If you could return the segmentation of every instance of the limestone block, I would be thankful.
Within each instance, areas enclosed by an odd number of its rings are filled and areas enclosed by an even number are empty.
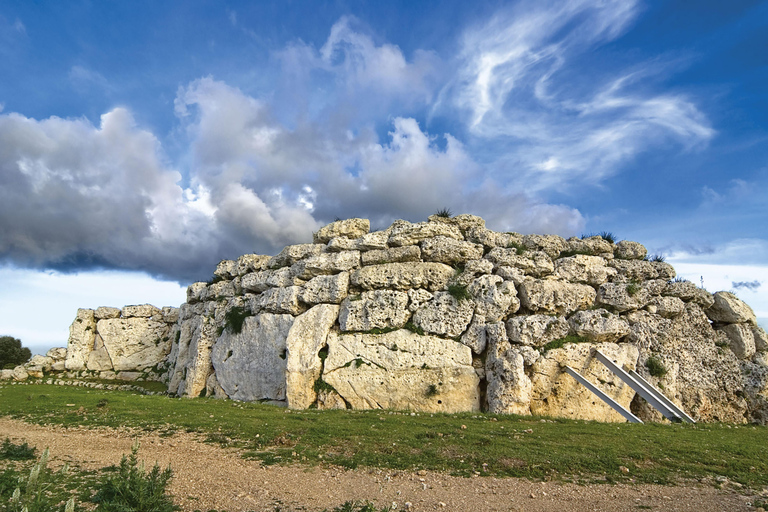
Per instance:
[[[568,335],[570,327],[568,323],[564,317],[560,316],[540,315],[524,315],[512,317],[506,322],[507,336],[512,343],[536,347],[541,347],[552,341],[563,338]]]
[[[614,250],[614,254],[616,258],[628,260],[642,260],[647,254],[647,250],[641,243],[626,240],[622,240],[615,245]]]
[[[314,384],[321,375],[323,364],[318,352],[325,346],[328,334],[335,323],[339,314],[339,305],[320,304],[310,309],[296,318],[288,333],[286,340],[286,399],[289,408],[298,409],[307,409],[317,398],[314,388]]]
[[[650,301],[649,306],[651,305],[655,307],[657,314],[665,318],[674,318],[682,314],[685,309],[685,303],[680,298],[668,296],[664,296],[660,297],[655,297]]]
[[[52,365],[54,361],[53,358],[41,355],[33,355],[29,361],[23,365],[28,369],[34,367],[46,372],[50,371]]]
[[[46,356],[52,358],[54,362],[59,361],[66,359],[67,349],[60,347],[55,347],[57,348],[52,348],[47,351]]]
[[[522,306],[532,312],[551,313],[561,315],[567,315],[579,309],[585,309],[591,306],[595,301],[595,291],[591,286],[548,279],[546,280],[525,280],[518,288],[518,294]]]
[[[322,390],[317,393],[317,408],[320,410],[343,410],[347,408],[347,405],[343,398],[336,392],[332,390]]]
[[[476,259],[472,260],[468,260],[465,262],[464,271],[466,273],[474,275],[481,274],[489,274],[493,273],[494,267],[493,263],[486,259]]]
[[[241,277],[241,287],[246,291],[256,293],[261,293],[271,288],[292,286],[302,284],[295,277],[289,266],[277,269],[271,269],[249,273]]]
[[[225,279],[230,280],[238,276],[238,262],[234,260],[222,260],[218,263],[213,275]]]
[[[77,371],[85,369],[86,362],[89,354],[93,348],[96,332],[96,321],[93,310],[89,309],[78,309],[76,318],[71,325],[69,329],[67,356],[65,363],[66,370],[73,370]]]
[[[432,300],[414,313],[412,321],[416,325],[428,333],[452,338],[461,335],[466,329],[472,319],[474,308],[474,302],[470,300],[464,300],[458,301],[447,292],[436,292]]]
[[[694,296],[690,302],[694,303],[701,307],[705,311],[714,304],[714,296],[706,290],[701,288],[696,288]]]
[[[96,309],[94,313],[94,317],[98,320],[102,319],[117,318],[121,316],[121,311],[119,308],[102,306]]]
[[[225,399],[229,398],[224,390],[220,385],[217,378],[215,373],[211,373],[208,377],[206,381],[205,392],[205,396],[214,398],[219,399]]]
[[[388,244],[394,247],[413,245],[427,239],[442,236],[459,240],[463,240],[462,234],[459,228],[453,225],[437,222],[423,222],[414,224],[408,223],[395,223],[391,228]]]
[[[599,236],[593,236],[582,239],[575,237],[569,238],[567,241],[567,246],[565,250],[573,253],[580,254],[599,256],[610,259],[614,258],[614,247],[611,243]]]
[[[673,281],[667,283],[661,295],[675,297],[687,302],[691,301],[694,297],[698,288],[695,284],[689,281]]]
[[[122,318],[149,318],[155,315],[161,314],[161,311],[156,307],[147,303],[142,305],[135,305],[125,306],[122,310]]]
[[[166,307],[161,308],[162,318],[165,323],[174,324],[178,322],[180,313],[180,309],[176,307],[170,307],[166,306]]]
[[[493,262],[495,268],[506,266],[521,269],[525,274],[537,277],[539,277],[551,274],[554,270],[554,265],[550,257],[545,253],[541,251],[526,251],[518,255],[518,249],[514,248],[502,248],[498,247],[491,250],[485,257]]]
[[[344,251],[336,253],[327,253],[316,256],[312,256],[293,265],[291,269],[295,276],[301,279],[307,280],[320,275],[329,275],[347,271],[359,268],[361,260],[359,251]]]
[[[479,379],[472,365],[472,357],[470,348],[454,341],[416,334],[406,330],[399,330],[380,335],[366,334],[338,334],[332,331],[328,336],[328,354],[323,373],[323,380],[334,388],[353,409],[381,409],[410,410],[430,412],[454,412],[480,410]]]
[[[51,368],[51,371],[56,372],[63,372],[67,369],[65,367],[65,363],[63,360],[59,361],[54,362]]]
[[[619,313],[632,310],[640,309],[648,304],[651,300],[651,296],[646,289],[641,286],[631,283],[605,283],[599,287],[595,301],[596,304],[609,307],[614,311]]]
[[[333,222],[321,228],[317,232],[313,234],[313,242],[317,244],[328,243],[332,238],[343,237],[354,239],[361,237],[370,231],[370,222],[368,219],[352,218]]]
[[[461,337],[460,339],[461,343],[469,347],[476,354],[482,354],[487,345],[486,326],[486,321],[483,316],[475,314],[469,326]]]
[[[533,278],[526,276],[524,271],[518,268],[507,266],[502,265],[497,268],[494,273],[501,277],[505,280],[510,281],[514,283],[516,287],[519,287],[524,280]]]
[[[614,343],[629,333],[630,327],[626,320],[622,319],[618,316],[611,313],[604,309],[599,309],[595,310],[585,310],[577,312],[569,318],[568,322],[573,332],[578,336],[586,338],[592,342],[597,343]]]
[[[721,291],[714,294],[714,304],[704,311],[708,317],[712,322],[727,323],[736,323],[749,322],[755,324],[756,320],[755,314],[751,308],[732,293]]]
[[[715,329],[725,333],[728,339],[731,349],[739,359],[749,359],[755,354],[756,348],[754,336],[751,325],[746,323],[740,323],[736,324],[728,324],[716,326]]]
[[[325,246],[318,244],[299,244],[286,246],[280,253],[269,260],[266,265],[269,268],[278,268],[287,266],[291,266],[295,263],[306,258],[319,255],[323,252]]]
[[[86,368],[91,371],[109,371],[114,369],[111,358],[100,334],[97,334],[95,340],[93,349],[89,355],[86,365]]]
[[[97,325],[98,332],[108,353],[115,371],[131,371],[151,367],[161,362],[170,351],[171,345],[168,325],[163,322],[140,317],[128,317],[130,318],[110,319],[100,320]]]
[[[422,307],[434,297],[434,294],[420,288],[411,289],[407,292],[409,300],[408,307],[409,311],[414,312]]]
[[[530,415],[530,404],[532,388],[531,380],[525,373],[525,359],[520,351],[513,348],[507,339],[505,326],[501,323],[487,325],[488,349],[485,368],[486,379],[488,383],[486,391],[489,412],[525,415]]]
[[[385,231],[378,231],[376,232],[366,234],[356,240],[356,248],[361,251],[365,251],[382,250],[387,248],[387,244],[389,233]]]
[[[627,409],[636,393],[593,356],[593,349],[597,349],[620,366],[632,370],[636,368],[639,353],[636,345],[605,343],[598,344],[582,343],[580,344],[566,344],[563,348],[547,351],[533,366],[533,372],[531,400],[531,412],[536,415],[551,416],[587,420],[625,422],[624,418],[563,370],[565,365],[570,366]]]
[[[429,222],[439,222],[455,226],[459,228],[461,232],[464,232],[471,228],[485,228],[485,220],[480,217],[469,214],[461,214],[451,217],[444,217],[436,215],[431,215],[427,218]]]
[[[617,270],[617,277],[616,281],[636,281],[638,282],[658,278],[658,272],[649,261],[641,260],[633,260],[616,259],[608,261],[608,265]]]
[[[237,260],[237,276],[243,276],[249,273],[266,269],[269,261],[271,257],[266,255],[250,254],[240,256]]]
[[[0,380],[9,380],[13,379],[14,371],[13,369],[0,369]]]
[[[199,314],[181,322],[177,356],[169,383],[169,393],[174,393],[180,396],[197,397],[205,389],[207,380],[213,369],[211,361],[211,349],[218,336],[218,327],[213,319],[209,315]]]
[[[374,290],[363,292],[360,296],[348,297],[342,302],[339,314],[339,323],[341,331],[368,331],[375,328],[398,328],[403,327],[410,317],[410,313],[407,308],[409,295],[405,292],[390,290]]]
[[[326,248],[326,252],[340,252],[345,251],[358,250],[358,239],[351,239],[344,237],[339,237],[337,238],[333,238],[327,243]]]
[[[598,256],[576,255],[575,256],[562,258],[555,261],[555,267],[554,276],[567,281],[588,284],[594,286],[598,286],[606,282],[618,273],[616,269],[606,266],[606,260]]]
[[[299,300],[307,304],[313,305],[321,303],[338,304],[348,295],[349,283],[349,272],[342,272],[336,275],[318,276],[308,281],[302,288],[299,294]]]
[[[199,302],[204,301],[207,294],[207,289],[208,283],[204,282],[196,282],[187,287],[187,304],[194,304]]]
[[[676,277],[676,272],[674,268],[671,264],[661,261],[652,261],[651,264],[655,270],[657,274],[657,278],[662,279],[668,281]]]
[[[117,380],[127,381],[131,382],[137,380],[143,375],[142,372],[128,371],[122,371],[116,373],[115,378]]]
[[[380,250],[372,250],[362,253],[362,265],[366,266],[387,263],[417,262],[421,260],[421,249],[417,246],[406,246],[402,247],[396,247]]]
[[[430,292],[446,288],[449,281],[455,274],[455,270],[451,267],[440,263],[427,262],[425,263],[391,263],[367,266],[353,272],[351,276],[351,281],[354,286],[358,286],[366,290],[386,288],[401,290],[406,290],[410,288],[427,288]]]
[[[517,297],[517,292],[513,283],[509,281],[505,281],[500,276],[490,275],[483,275],[473,280],[471,284],[468,286],[467,291],[473,296],[475,305],[475,313],[484,317],[488,323],[496,322],[502,320],[509,314],[515,313],[519,309],[520,303]]]
[[[756,351],[759,352],[764,352],[768,351],[768,335],[765,330],[761,327],[757,325],[750,325],[755,343]]]
[[[534,252],[540,251],[546,253],[549,258],[553,259],[558,258],[561,252],[567,249],[568,244],[564,238],[556,235],[544,235],[530,234],[522,237],[522,244],[531,251]]]
[[[233,281],[219,281],[208,286],[208,291],[207,296],[208,300],[212,300],[217,299],[234,297],[236,293],[235,287]]]
[[[14,368],[11,372],[12,379],[15,381],[24,381],[28,379],[30,375],[25,368],[21,365]]]
[[[298,286],[289,286],[282,288],[271,288],[257,297],[254,304],[258,309],[270,313],[281,314],[286,313],[294,316],[300,314],[306,310],[306,306],[300,302],[300,295],[302,291],[302,287]]]
[[[294,320],[293,316],[264,313],[244,319],[241,333],[235,334],[226,329],[212,348],[211,359],[219,385],[231,399],[245,401],[270,400],[286,400],[286,363],[287,351],[286,340]]]
[[[451,265],[470,260],[476,260],[483,257],[483,245],[477,244],[443,236],[439,236],[432,238],[427,238],[420,243],[422,258],[426,261],[431,261],[443,263]]]

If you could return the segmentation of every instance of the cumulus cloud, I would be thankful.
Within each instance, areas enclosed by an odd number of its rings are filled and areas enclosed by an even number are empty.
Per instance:
[[[578,0],[569,2],[519,2],[514,8],[493,17],[489,22],[466,32],[458,62],[459,70],[456,77],[442,90],[434,113],[454,108],[462,109],[470,133],[476,138],[502,141],[513,150],[500,160],[507,166],[513,163],[518,170],[517,179],[532,189],[551,189],[576,181],[597,182],[619,170],[622,164],[653,145],[672,140],[688,149],[704,143],[714,135],[714,131],[693,102],[681,94],[658,94],[646,89],[648,76],[663,71],[658,65],[638,64],[629,69],[593,69],[587,85],[574,70],[575,62],[592,50],[624,33],[639,13],[638,2],[622,0]]]
[[[743,289],[741,288],[747,289],[751,291],[756,291],[763,284],[759,281],[756,280],[752,281],[737,281],[739,282],[733,281],[731,286],[735,289]]]

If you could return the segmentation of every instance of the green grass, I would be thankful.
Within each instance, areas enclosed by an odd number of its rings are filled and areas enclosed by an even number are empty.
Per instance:
[[[453,217],[453,214],[451,210],[447,208],[442,208],[435,213],[436,216],[445,218],[449,218]]]
[[[0,447],[0,460],[30,460],[35,458],[35,448],[29,446],[26,442],[22,444],[13,444],[10,439],[6,438]]]
[[[687,425],[651,424],[608,424],[557,419],[542,423],[539,418],[471,413],[454,414],[396,413],[385,411],[290,411],[263,404],[205,399],[185,399],[57,386],[35,385],[0,387],[0,414],[35,423],[92,427],[96,426],[129,427],[171,435],[177,431],[190,431],[213,436],[212,441],[242,449],[245,456],[270,464],[330,464],[348,468],[377,467],[403,470],[428,469],[469,477],[477,471],[484,475],[524,477],[535,479],[551,478],[587,482],[607,480],[664,483],[722,475],[753,489],[768,485],[767,427],[714,424]],[[631,470],[626,476],[618,468],[623,465]],[[97,407],[106,398],[108,406]]]
[[[469,300],[472,298],[471,294],[467,291],[467,286],[462,284],[455,283],[448,286],[448,292],[456,301],[460,302],[464,300]]]
[[[544,352],[554,349],[562,348],[565,344],[570,343],[585,343],[590,341],[587,338],[575,335],[567,335],[566,337],[560,338],[552,341],[544,345],[541,350]]]
[[[661,361],[661,360],[654,356],[651,356],[646,360],[645,365],[651,375],[655,377],[662,377],[667,374],[667,370]]]
[[[521,255],[525,253],[527,249],[527,247],[522,244],[515,242],[509,242],[507,246],[507,248],[513,248],[517,251],[516,252],[517,255]]]

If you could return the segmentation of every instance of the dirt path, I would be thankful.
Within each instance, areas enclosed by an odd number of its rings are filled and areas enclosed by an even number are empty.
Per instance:
[[[626,511],[651,510],[705,512],[751,510],[748,498],[731,491],[718,490],[708,486],[674,487],[643,485],[596,485],[582,486],[550,482],[534,483],[522,479],[485,477],[460,478],[434,472],[403,472],[388,470],[363,470],[351,471],[331,468],[279,467],[262,467],[258,462],[241,459],[237,452],[201,442],[193,434],[180,434],[165,438],[143,432],[138,436],[141,444],[140,457],[150,465],[157,460],[163,468],[170,463],[174,471],[171,490],[184,511],[219,509],[230,511],[274,511],[275,505],[312,511],[335,507],[349,500],[372,500],[379,506],[397,504],[397,510],[425,511],[430,510],[470,512],[489,511]],[[0,417],[0,439],[7,437],[35,445],[39,449],[50,448],[52,466],[65,461],[85,469],[96,469],[118,463],[122,455],[130,452],[134,434],[110,429],[66,429],[33,425]]]

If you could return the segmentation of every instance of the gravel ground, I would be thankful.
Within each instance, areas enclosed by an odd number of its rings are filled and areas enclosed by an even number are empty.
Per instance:
[[[31,425],[20,421],[0,417],[0,440],[9,437],[15,441],[25,441],[39,449],[50,448],[52,466],[66,462],[84,469],[96,469],[118,463],[122,455],[129,453],[134,438],[138,437],[141,444],[139,455],[149,466],[156,461],[163,467],[170,464],[174,472],[171,490],[182,510],[273,511],[278,504],[282,508],[314,511],[335,507],[347,501],[370,500],[381,506],[397,504],[397,510],[425,511],[430,510],[471,512],[488,511],[622,511],[655,510],[703,512],[753,510],[748,504],[750,499],[730,489],[717,489],[710,486],[600,485],[580,485],[551,482],[531,482],[523,479],[486,477],[462,478],[435,472],[416,472],[368,469],[354,471],[328,467],[280,466],[262,467],[259,462],[241,459],[237,451],[203,443],[195,434],[179,434],[163,438],[151,433],[122,431],[111,429],[65,429],[57,427]]]

